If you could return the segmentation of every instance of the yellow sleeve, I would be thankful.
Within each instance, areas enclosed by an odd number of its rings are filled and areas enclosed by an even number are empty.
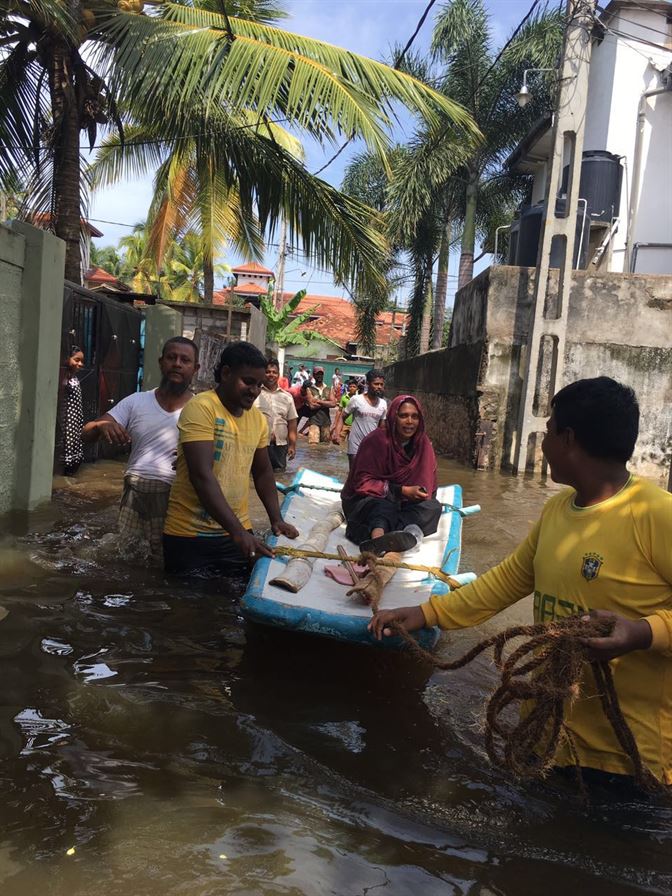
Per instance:
[[[672,496],[669,492],[649,484],[643,492],[643,496],[632,511],[640,547],[653,568],[663,580],[672,586]],[[652,630],[652,641],[650,649],[672,653],[672,601],[668,607],[662,607],[652,614],[645,617]]]
[[[538,520],[528,536],[513,553],[473,582],[453,592],[441,595],[433,595],[430,600],[421,606],[427,626],[437,625],[444,629],[454,629],[472,626],[482,622],[534,591],[534,560],[541,522]]]
[[[180,442],[210,441],[214,443],[214,420],[213,411],[210,405],[192,398],[185,406],[180,415],[178,423],[179,437]]]

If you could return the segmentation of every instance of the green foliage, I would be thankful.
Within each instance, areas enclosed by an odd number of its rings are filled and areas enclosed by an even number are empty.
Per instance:
[[[111,246],[99,247],[92,243],[90,250],[90,257],[91,265],[101,268],[119,279],[123,279],[122,275],[124,272],[124,262],[116,247]]]
[[[305,289],[299,291],[286,303],[281,307],[276,309],[273,302],[272,287],[271,283],[268,295],[260,299],[260,307],[267,320],[267,343],[274,343],[279,347],[285,347],[291,345],[308,345],[310,341],[319,335],[311,331],[299,330],[299,327],[311,317],[317,306],[295,315],[296,309],[306,294]]]
[[[75,183],[81,130],[88,132],[90,145],[97,142],[100,128],[117,129],[119,157],[130,151],[130,166],[166,165],[157,184],[156,217],[174,215],[174,224],[158,224],[159,242],[196,227],[184,198],[188,196],[199,215],[198,227],[213,246],[222,234],[259,254],[261,236],[270,236],[283,216],[301,249],[319,264],[329,263],[339,281],[375,276],[373,260],[379,242],[361,207],[308,174],[275,122],[287,122],[323,143],[358,137],[379,154],[385,152],[398,103],[430,123],[447,116],[466,134],[474,130],[470,117],[458,105],[407,74],[335,46],[283,30],[275,24],[285,14],[275,0],[242,0],[151,3],[151,11],[142,14],[142,1],[1,0],[3,53],[0,57],[0,185],[15,171],[31,183],[31,197],[44,210],[55,208],[54,228],[67,239],[69,254],[78,248],[70,233],[83,215],[87,183]],[[128,138],[121,150],[121,114],[127,127],[141,126],[150,137],[143,158]],[[186,192],[182,198],[171,192],[178,182],[178,170]],[[187,183],[195,171],[200,186]],[[79,52],[86,42],[86,60]]]

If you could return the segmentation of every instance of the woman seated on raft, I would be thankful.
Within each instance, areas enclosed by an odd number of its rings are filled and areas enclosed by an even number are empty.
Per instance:
[[[409,550],[416,545],[420,532],[404,531],[408,527],[418,527],[425,536],[436,532],[443,507],[436,499],[437,482],[435,453],[425,430],[423,413],[417,399],[408,394],[394,398],[389,408],[385,426],[375,430],[362,441],[342,492],[342,505],[347,522],[346,537],[362,549],[378,552]]]

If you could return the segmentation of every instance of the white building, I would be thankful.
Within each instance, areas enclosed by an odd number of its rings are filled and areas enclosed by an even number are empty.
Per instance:
[[[585,228],[577,221],[577,244],[582,244],[583,263],[579,260],[575,266],[618,272],[672,273],[672,2],[654,0],[613,0],[598,17],[591,60],[585,131],[581,195],[588,199],[579,203],[579,212],[588,216]],[[552,144],[551,118],[539,123],[508,160],[512,169],[534,174],[531,207],[522,214],[534,216],[536,204],[543,202]],[[621,181],[620,200],[609,207],[603,183],[596,188],[596,182],[605,171],[614,189],[606,189],[609,195],[618,195],[617,180]],[[509,256],[509,263],[529,264],[529,250],[525,262]]]

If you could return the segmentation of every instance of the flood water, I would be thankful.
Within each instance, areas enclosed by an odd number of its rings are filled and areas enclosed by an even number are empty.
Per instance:
[[[432,673],[409,657],[246,628],[238,612],[241,583],[200,582],[184,589],[129,555],[119,555],[113,534],[123,465],[107,460],[84,468],[73,484],[59,479],[53,504],[33,514],[0,544],[0,635],[0,892],[5,896],[209,896],[213,894],[305,896],[359,894],[500,896],[579,893],[612,896],[672,892],[672,810],[667,806],[605,791],[595,793],[589,809],[580,802],[572,785],[550,780],[542,785],[517,784],[487,763],[480,728],[483,700],[495,681],[490,661],[482,657],[460,672]],[[504,556],[525,534],[554,485],[470,470],[442,461],[440,481],[462,483],[466,503],[481,503],[484,512],[464,521],[462,568],[480,572]],[[445,636],[438,651],[456,656],[482,636],[532,614],[528,601],[479,630]],[[346,457],[330,446],[303,446],[298,462],[344,477]],[[254,516],[262,528],[265,518],[257,505]]]

